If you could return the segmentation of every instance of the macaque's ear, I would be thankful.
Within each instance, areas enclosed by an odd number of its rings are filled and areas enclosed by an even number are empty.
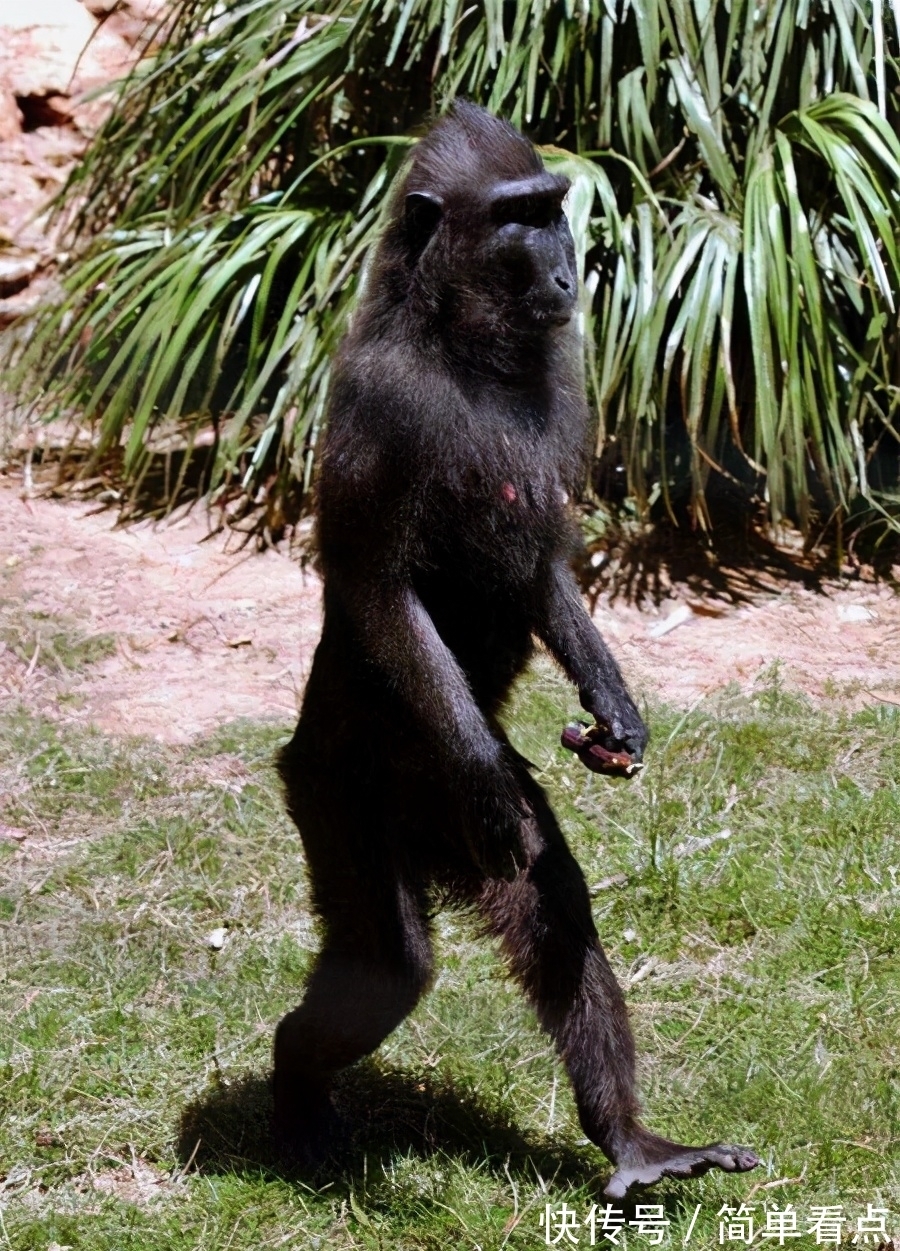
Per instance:
[[[439,197],[433,193],[424,191],[417,191],[406,194],[404,222],[413,263],[417,262],[426,247],[438,225],[443,214],[443,204]]]

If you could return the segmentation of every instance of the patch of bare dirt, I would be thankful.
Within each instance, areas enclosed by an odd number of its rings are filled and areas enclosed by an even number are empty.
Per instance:
[[[734,682],[745,692],[771,677],[776,664],[781,683],[819,700],[837,694],[856,705],[881,701],[900,703],[900,596],[886,584],[823,582],[816,591],[802,585],[784,585],[756,591],[752,600],[730,605],[703,600],[676,586],[658,611],[617,604],[613,609],[600,603],[594,615],[599,628],[613,649],[632,684],[675,705],[686,706]]]
[[[170,1178],[153,1164],[136,1156],[129,1164],[95,1173],[84,1180],[84,1186],[105,1195],[109,1195],[138,1207],[144,1207],[173,1190]]]
[[[20,700],[64,720],[91,723],[111,733],[148,735],[163,741],[181,742],[238,717],[270,717],[286,720],[294,715],[319,631],[320,591],[318,579],[278,551],[236,550],[235,536],[210,538],[206,516],[199,508],[172,524],[117,527],[115,512],[43,499],[23,500],[12,481],[0,479],[0,594],[8,607],[14,605],[31,636],[0,651],[0,700]],[[111,636],[116,646],[110,655],[73,671],[41,659],[41,638],[59,630],[61,623],[76,636]],[[234,785],[239,779],[223,761],[223,785]]]
[[[99,1169],[91,1168],[61,1185],[48,1188],[40,1178],[40,1171],[14,1164],[5,1178],[0,1179],[0,1191],[14,1194],[18,1205],[36,1215],[56,1212],[85,1217],[101,1213],[103,1197],[111,1197],[142,1209],[176,1194],[187,1167],[175,1178],[165,1173],[154,1164],[136,1155],[132,1149],[131,1163],[118,1162],[116,1166]],[[36,1146],[43,1147],[62,1145],[61,1140],[49,1129],[36,1134]],[[70,1245],[50,1242],[46,1251],[74,1251]],[[106,1155],[99,1157],[110,1161],[116,1158]]]
[[[171,524],[117,526],[115,513],[86,504],[21,498],[20,478],[0,478],[0,594],[6,621],[20,621],[21,635],[0,649],[0,701],[20,701],[62,720],[93,724],[110,733],[148,735],[162,741],[182,742],[239,717],[290,719],[295,714],[320,628],[321,599],[319,578],[279,551],[236,550],[235,536],[209,536],[207,517],[200,507]],[[857,704],[881,700],[900,703],[900,598],[887,584],[830,583],[818,590],[770,581],[736,603],[701,597],[687,585],[674,584],[659,609],[599,600],[594,615],[633,687],[649,696],[685,706],[733,682],[749,692],[778,665],[781,682],[821,700],[837,693]],[[42,652],[42,638],[61,630],[81,639],[107,639],[107,655],[68,668]],[[240,761],[219,757],[209,781],[235,791],[243,784]],[[58,642],[54,656],[67,656]]]

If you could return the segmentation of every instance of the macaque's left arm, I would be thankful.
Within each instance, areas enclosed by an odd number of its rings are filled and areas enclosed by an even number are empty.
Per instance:
[[[561,559],[554,563],[543,601],[539,607],[536,632],[578,690],[582,707],[593,716],[601,730],[595,739],[606,751],[614,753],[627,752],[635,765],[641,761],[648,739],[648,731],[627,688],[617,663],[590,617],[569,566]]]

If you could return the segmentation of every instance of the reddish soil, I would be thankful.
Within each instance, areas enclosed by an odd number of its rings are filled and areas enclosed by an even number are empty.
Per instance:
[[[0,480],[0,567],[5,575],[4,598],[17,597],[28,616],[32,637],[21,647],[0,652],[0,698],[16,697],[65,719],[91,723],[111,732],[150,735],[161,740],[182,741],[234,718],[276,716],[285,720],[294,713],[319,629],[320,600],[318,579],[277,551],[236,550],[235,536],[209,538],[205,514],[199,509],[169,525],[140,524],[120,529],[113,512],[40,498],[24,501],[8,481]],[[115,653],[74,673],[32,659],[42,629],[40,614],[64,621],[73,635],[113,635],[116,641]]]
[[[209,523],[201,507],[169,524],[117,526],[117,515],[91,504],[22,498],[21,471],[0,478],[0,608],[8,642],[0,645],[0,701],[19,701],[63,720],[92,724],[113,734],[139,734],[179,743],[238,717],[290,719],[294,715],[319,631],[321,600],[319,579],[281,551],[239,550],[235,534],[208,537]],[[685,706],[734,681],[748,691],[778,662],[782,682],[817,699],[839,694],[857,704],[881,700],[900,704],[900,597],[887,585],[833,582],[816,589],[773,581],[753,587],[736,605],[702,596],[688,585],[673,584],[662,606],[642,609],[601,596],[594,615],[637,692]],[[41,644],[62,622],[72,637],[111,636],[116,646],[104,659],[67,668]],[[686,620],[663,635],[659,630],[675,611]]]

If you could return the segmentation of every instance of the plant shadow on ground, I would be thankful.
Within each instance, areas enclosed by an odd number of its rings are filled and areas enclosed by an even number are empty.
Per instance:
[[[39,493],[62,499],[73,498],[93,502],[96,512],[116,511],[123,526],[142,519],[167,517],[179,508],[193,505],[208,492],[216,445],[210,429],[201,431],[201,438],[194,446],[192,423],[184,423],[181,427],[162,433],[144,449],[143,467],[132,482],[127,482],[123,473],[123,453],[120,446],[98,452],[96,437],[86,436],[84,429],[63,424],[49,432],[38,430],[39,445],[34,449],[31,461],[32,480]]]
[[[771,524],[760,496],[762,481],[746,477],[746,466],[738,465],[738,481],[728,473],[712,475],[705,490],[707,525],[699,524],[682,486],[665,508],[660,500],[639,519],[633,500],[624,497],[616,472],[616,450],[610,447],[595,465],[593,483],[595,504],[586,506],[582,519],[586,544],[578,568],[581,585],[594,605],[603,591],[611,600],[642,606],[659,605],[676,585],[707,600],[737,605],[791,586],[819,592],[837,578],[897,581],[896,565],[900,558],[900,532],[875,510],[860,509],[846,518],[822,495],[804,533],[787,524]]]
[[[289,1181],[308,1181],[320,1189],[362,1175],[383,1176],[396,1155],[414,1155],[424,1159],[440,1154],[455,1157],[462,1165],[486,1167],[490,1173],[521,1175],[533,1183],[535,1174],[580,1187],[611,1171],[597,1151],[595,1164],[558,1141],[523,1134],[501,1111],[492,1109],[472,1093],[412,1071],[389,1068],[367,1059],[339,1076],[335,1089],[335,1105],[341,1120],[341,1142],[331,1157],[313,1171],[280,1160],[270,1134],[272,1103],[270,1077],[249,1073],[227,1082],[220,1080],[185,1107],[181,1118],[177,1151],[186,1169],[195,1168],[202,1173],[265,1172]]]
[[[790,586],[818,593],[840,573],[834,555],[803,551],[801,546],[772,542],[747,515],[723,521],[711,534],[680,528],[664,521],[647,528],[614,529],[593,541],[589,538],[579,569],[580,581],[593,606],[605,591],[612,603],[621,602],[641,607],[660,605],[677,586],[702,599],[729,605],[739,605]],[[879,572],[887,577],[893,557],[886,548],[881,557],[888,562]]]

